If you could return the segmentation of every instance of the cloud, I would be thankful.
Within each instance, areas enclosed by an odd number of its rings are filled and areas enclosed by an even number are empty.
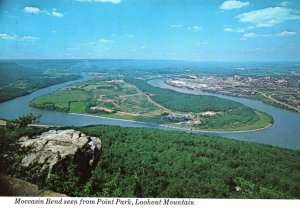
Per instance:
[[[63,17],[64,15],[60,12],[57,11],[57,9],[53,9],[51,13],[49,14],[56,17]]]
[[[243,40],[249,39],[250,38],[267,37],[289,37],[298,35],[297,32],[289,31],[282,31],[282,32],[274,34],[268,34],[252,33],[246,33],[240,38]]]
[[[29,35],[24,36],[20,36],[12,34],[2,33],[0,33],[0,39],[5,40],[23,41],[34,41],[38,39],[38,37],[32,36],[27,36]]]
[[[26,41],[34,41],[38,39],[38,37],[32,36],[23,36],[19,38],[19,40]]]
[[[260,37],[264,37],[267,35],[263,35],[258,33],[245,33],[242,37],[242,39],[253,38]]]
[[[237,16],[240,22],[251,23],[255,24],[257,28],[258,27],[271,27],[273,26],[289,20],[300,20],[300,12],[299,10],[295,10],[283,7],[271,7],[263,9],[251,11],[246,13],[241,14]]]
[[[0,39],[7,40],[17,40],[17,36],[15,35],[13,35],[5,33],[0,33]]]
[[[234,0],[230,0],[223,2],[220,6],[219,8],[223,10],[229,10],[238,9],[249,5],[250,4],[249,2],[245,2]]]
[[[279,6],[287,7],[289,3],[288,1],[285,1],[281,3],[280,2]]]
[[[131,34],[130,34],[125,35],[129,38],[134,38],[135,36]]]
[[[181,28],[183,26],[179,24],[173,24],[169,26],[171,27],[169,28]]]
[[[224,28],[223,31],[226,32],[233,32],[240,33],[245,32],[245,29],[241,28],[232,28],[226,27],[228,28]]]
[[[114,43],[114,41],[109,39],[100,39],[99,42],[102,43]]]
[[[77,0],[75,1],[82,2],[94,2],[107,3],[118,4],[122,2],[122,0]]]
[[[37,7],[24,7],[23,11],[28,14],[43,14],[56,17],[62,17],[64,16],[63,13],[56,11],[58,10],[54,8],[50,11],[49,11],[45,9],[41,10]]]
[[[282,37],[296,36],[297,34],[297,32],[288,31],[284,31],[282,32],[277,34],[277,36]]]
[[[37,14],[41,12],[41,11],[38,7],[34,7],[26,6],[28,7],[24,7],[23,11],[26,13],[31,14]]]
[[[192,27],[188,27],[187,29],[193,31],[193,32],[197,32],[201,30],[203,28],[200,26],[190,26]]]

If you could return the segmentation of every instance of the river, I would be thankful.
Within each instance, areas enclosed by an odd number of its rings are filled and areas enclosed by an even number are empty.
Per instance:
[[[179,92],[197,94],[212,95],[236,101],[250,107],[267,113],[273,116],[274,120],[274,125],[265,129],[257,131],[233,133],[214,133],[196,132],[200,133],[231,138],[233,139],[251,142],[263,143],[286,148],[300,150],[300,113],[293,112],[264,104],[260,101],[222,95],[211,93],[205,93],[187,89],[173,87],[166,85],[162,79],[155,79],[148,82],[154,86],[172,89]],[[31,112],[35,114],[42,114],[40,120],[40,124],[44,125],[63,126],[80,126],[100,124],[111,125],[116,125],[126,127],[143,127],[163,129],[167,130],[171,130],[173,129],[164,127],[154,124],[130,121],[118,119],[114,119],[84,115],[70,114],[66,113],[40,110],[31,108],[28,104],[31,100],[45,94],[53,92],[65,86],[79,82],[85,81],[89,79],[88,75],[83,75],[83,79],[68,82],[40,89],[28,95],[16,98],[6,102],[0,103],[0,118],[13,119]]]

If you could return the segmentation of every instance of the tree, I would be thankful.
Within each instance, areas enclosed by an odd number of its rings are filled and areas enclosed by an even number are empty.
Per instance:
[[[14,120],[10,121],[7,123],[7,127],[13,129],[15,127],[25,127],[34,122],[38,121],[38,119],[42,116],[40,115],[35,115],[31,113],[29,113],[29,114],[21,116],[18,118]]]

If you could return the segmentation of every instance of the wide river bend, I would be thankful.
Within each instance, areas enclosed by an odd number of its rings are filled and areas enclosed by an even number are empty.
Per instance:
[[[275,107],[267,105],[259,101],[242,98],[227,96],[211,93],[207,93],[181,88],[173,87],[166,85],[162,79],[154,79],[147,82],[154,86],[172,89],[179,92],[186,93],[212,95],[239,102],[250,107],[267,113],[273,116],[274,120],[274,125],[258,131],[242,132],[208,132],[195,131],[198,133],[226,137],[238,140],[267,144],[292,149],[300,150],[300,113],[293,112]],[[53,92],[65,86],[90,79],[87,75],[83,75],[83,79],[68,82],[40,89],[28,95],[16,98],[6,102],[0,103],[0,117],[7,119],[14,119],[20,116],[31,112],[35,114],[42,114],[40,120],[40,124],[44,125],[63,126],[80,126],[100,124],[111,125],[117,125],[125,127],[145,127],[169,130],[174,130],[171,128],[164,127],[154,124],[116,119],[105,118],[96,116],[82,115],[64,113],[40,110],[31,108],[28,104],[31,100],[45,94]],[[190,130],[184,130],[190,132]]]

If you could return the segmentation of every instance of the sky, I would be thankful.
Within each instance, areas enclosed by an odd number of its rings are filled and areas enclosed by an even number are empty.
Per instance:
[[[154,59],[166,59],[204,61],[300,61],[300,0],[285,1],[281,0],[146,0],[0,0],[0,59]]]

